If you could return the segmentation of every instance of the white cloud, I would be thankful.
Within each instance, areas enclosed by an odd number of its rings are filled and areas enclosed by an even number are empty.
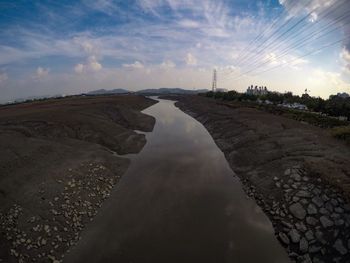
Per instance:
[[[0,84],[4,82],[8,79],[8,77],[7,73],[3,72],[5,73],[0,73]]]
[[[191,53],[187,53],[185,60],[186,65],[191,66],[196,66],[197,64],[197,58],[193,55]]]
[[[41,79],[47,76],[48,76],[48,75],[50,71],[50,70],[51,69],[47,68],[38,67],[36,71],[36,77],[37,79]]]
[[[144,67],[144,66],[141,62],[137,61],[133,62],[135,63],[129,64],[123,64],[124,69],[125,68],[132,69],[143,69]]]
[[[173,61],[169,60],[167,60],[163,62],[160,66],[160,67],[165,69],[174,68],[176,67],[176,65]]]
[[[78,64],[74,67],[74,71],[77,73],[90,72],[97,72],[101,70],[102,69],[102,65],[98,62],[96,57],[93,55],[89,57],[88,56],[87,62],[84,64],[80,63]]]
[[[335,94],[339,92],[350,92],[350,84],[343,80],[340,73],[322,70],[323,69],[316,69],[309,73],[309,77],[307,79],[308,89],[310,89],[313,95],[320,96],[327,98],[330,94]]]
[[[188,28],[199,28],[200,26],[200,24],[196,21],[188,19],[182,19],[184,20],[180,20],[178,23],[181,27]]]
[[[346,49],[344,47],[340,54],[341,59],[343,64],[344,64],[344,68],[347,73],[350,73],[350,52]]]
[[[84,65],[82,64],[78,64],[74,67],[74,71],[77,73],[83,73],[84,69]]]

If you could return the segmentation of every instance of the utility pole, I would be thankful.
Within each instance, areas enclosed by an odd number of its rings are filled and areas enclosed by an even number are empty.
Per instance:
[[[218,70],[214,69],[213,74],[212,90],[212,92],[215,92],[217,89],[217,71]]]

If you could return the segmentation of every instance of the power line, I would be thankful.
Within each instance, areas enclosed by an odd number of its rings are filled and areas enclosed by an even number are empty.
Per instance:
[[[255,66],[253,65],[260,61],[259,60],[260,54],[257,55],[251,58],[254,59],[245,67]],[[341,3],[340,1],[339,3],[335,5],[333,9],[329,10],[328,9],[325,16],[322,17],[324,18],[331,14],[332,12],[336,11],[339,6],[337,5]],[[275,43],[271,43],[271,44],[265,47],[266,48],[273,46],[273,48],[277,48],[281,46],[283,43],[282,41],[278,43],[278,42],[275,41]],[[284,40],[288,39],[289,37],[294,35],[299,32],[302,28],[300,28],[300,29],[293,33],[288,36]],[[317,24],[319,22],[315,22],[306,30],[308,30]],[[332,24],[334,22],[333,20],[330,24]],[[328,29],[328,23],[327,25],[326,25]],[[320,13],[323,15],[323,12]],[[339,19],[340,17],[336,18]],[[319,31],[322,32],[322,31],[323,30]],[[307,38],[309,36],[308,34]],[[319,19],[318,21],[320,21]],[[312,33],[314,33],[313,31]],[[277,47],[276,45],[277,43]],[[338,7],[335,7],[336,6]]]
[[[287,63],[289,64],[293,62],[303,58],[314,54],[318,52],[342,42],[345,40],[350,39],[350,35],[346,37],[331,43],[327,45],[323,46],[320,48],[309,52],[303,55],[293,59]],[[278,65],[276,66],[258,73],[253,76],[256,76],[264,73],[286,65]],[[244,76],[244,74],[248,74],[246,73],[245,73],[243,74],[242,74],[237,78],[232,81],[235,81],[239,79]],[[286,62],[285,64],[287,64]],[[227,78],[226,80],[228,80]]]
[[[253,56],[253,57],[256,55],[251,55],[256,51],[258,54],[263,48],[267,48],[264,46],[287,25],[295,18],[293,17],[291,17],[287,20],[263,42],[258,45],[254,50],[252,50],[251,54],[245,57],[243,60],[239,61],[238,65],[247,60]],[[291,27],[282,33],[282,35],[277,36],[277,37],[274,41],[276,40],[293,29],[297,26],[313,13],[318,7],[316,7],[305,16],[303,18],[299,20]],[[311,2],[310,2],[305,5],[304,6],[302,9],[307,7]]]

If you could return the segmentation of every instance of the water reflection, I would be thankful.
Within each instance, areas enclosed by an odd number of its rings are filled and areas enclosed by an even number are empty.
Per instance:
[[[255,262],[278,263],[289,262],[287,255],[275,238],[271,224],[267,218],[254,202],[246,197],[237,178],[229,167],[223,154],[218,148],[204,127],[198,122],[175,107],[173,102],[160,100],[160,102],[146,110],[145,113],[154,116],[157,120],[153,133],[146,133],[147,143],[140,154],[131,156],[132,164],[111,196],[102,208],[96,219],[71,256],[70,262],[175,262]]]

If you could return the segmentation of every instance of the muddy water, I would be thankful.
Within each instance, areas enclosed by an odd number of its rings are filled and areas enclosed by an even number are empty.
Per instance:
[[[66,262],[129,262],[140,263],[227,262],[239,263],[243,262],[278,263],[290,262],[287,255],[274,236],[271,223],[255,203],[246,197],[239,181],[230,168],[224,156],[204,127],[198,122],[175,107],[172,101],[159,100],[161,101],[143,112],[153,116],[157,119],[153,132],[146,135],[147,143],[141,153],[132,157],[131,166],[111,195],[100,210],[97,216],[84,233],[82,239],[66,258]]]

